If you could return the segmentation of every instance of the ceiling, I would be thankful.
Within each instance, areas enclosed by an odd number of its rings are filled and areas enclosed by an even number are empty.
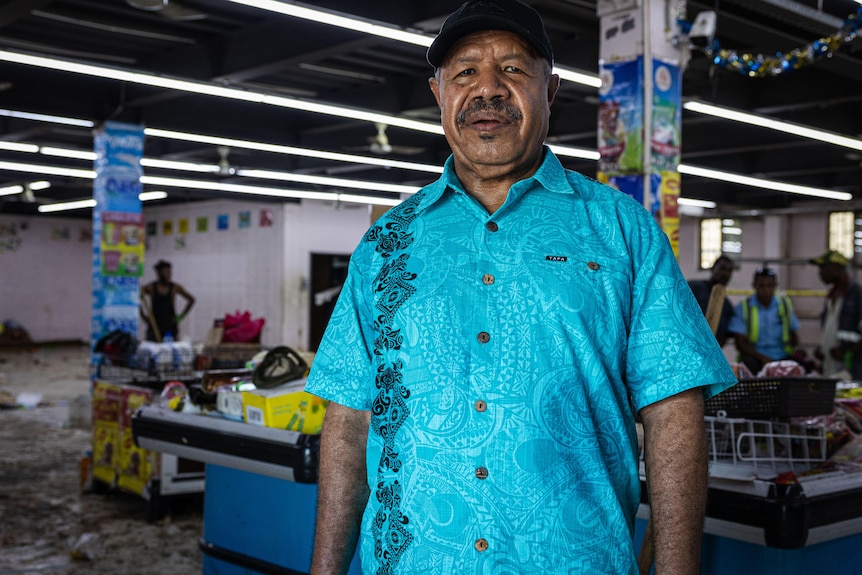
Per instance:
[[[171,0],[162,10],[145,10],[148,0],[6,0],[0,7],[0,49],[346,106],[429,122],[439,122],[439,113],[426,82],[431,72],[422,47],[239,5],[225,0]],[[450,153],[443,136],[391,126],[384,130],[392,149],[372,145],[379,130],[371,123],[257,103],[243,102],[0,61],[0,108],[104,122],[114,120],[170,130],[439,165]],[[855,137],[862,137],[862,40],[856,38],[829,57],[775,77],[751,78],[714,64],[695,51],[683,77],[683,98],[701,100]],[[785,182],[849,192],[862,201],[862,152],[685,111],[683,115],[682,163]],[[804,46],[831,33],[860,6],[852,0],[729,0],[705,2],[688,1],[689,20],[705,9],[718,11],[716,38],[724,48],[767,56]],[[414,170],[387,168],[151,137],[146,138],[145,157],[211,164],[222,162],[223,173],[203,176],[147,169],[145,173],[273,186],[275,182],[231,176],[233,169],[260,169],[414,185],[427,184],[436,174]],[[595,0],[530,0],[544,16],[559,66],[595,74],[598,70],[599,26]],[[411,1],[399,0],[320,0],[313,6],[432,34],[462,0]],[[565,81],[552,110],[549,143],[596,150],[597,89]],[[739,209],[789,208],[808,201],[805,197],[684,175],[681,195]],[[0,116],[0,140],[92,151],[92,129]],[[0,213],[36,214],[36,204],[91,196],[91,180],[49,176],[52,186],[33,195],[0,196]],[[87,161],[0,150],[0,160],[89,168]],[[173,188],[167,201],[192,201],[226,194]],[[35,179],[36,175],[0,169],[0,187]],[[565,157],[565,166],[595,176],[596,161]],[[297,189],[326,190],[329,186],[304,184]],[[62,214],[89,218],[88,209]]]

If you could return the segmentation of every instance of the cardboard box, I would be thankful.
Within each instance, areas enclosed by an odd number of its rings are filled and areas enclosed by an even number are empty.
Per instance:
[[[244,419],[246,423],[301,432],[310,435],[319,434],[322,427],[327,401],[304,391],[306,379],[302,378],[271,389],[259,389],[242,392]]]

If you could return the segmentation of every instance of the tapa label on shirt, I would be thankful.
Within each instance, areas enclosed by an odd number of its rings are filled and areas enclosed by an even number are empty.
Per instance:
[[[547,260],[545,261],[562,262],[567,262],[567,256],[555,255],[546,255],[545,259]]]

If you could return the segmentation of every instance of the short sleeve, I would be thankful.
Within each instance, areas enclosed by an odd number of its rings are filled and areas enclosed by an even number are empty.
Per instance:
[[[374,378],[372,373],[373,331],[373,319],[369,310],[364,279],[367,266],[361,264],[361,244],[350,260],[348,275],[315,356],[305,390],[327,400],[358,410],[370,410],[374,389]]]
[[[645,209],[642,214],[636,213],[636,236],[630,240],[633,270],[632,308],[626,365],[626,378],[633,403],[638,410],[647,405],[692,388],[701,387],[706,399],[738,382],[683,275],[666,236]]]
[[[733,314],[729,322],[728,331],[731,334],[740,334],[744,335],[747,331],[742,316],[742,304],[740,303],[735,306]]]

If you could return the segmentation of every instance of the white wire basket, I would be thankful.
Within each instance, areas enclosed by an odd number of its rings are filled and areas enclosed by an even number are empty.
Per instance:
[[[741,479],[745,477],[767,479],[789,471],[798,474],[809,470],[827,459],[827,435],[825,426],[768,420],[759,420],[705,416],[709,454],[712,475],[735,475]]]

